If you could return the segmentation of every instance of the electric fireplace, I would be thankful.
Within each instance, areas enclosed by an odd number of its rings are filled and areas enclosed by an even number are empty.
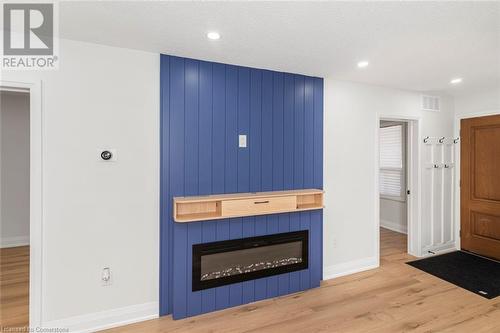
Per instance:
[[[300,270],[308,268],[308,230],[284,233],[271,235],[199,244],[193,245],[192,262],[192,290],[196,291],[269,276]]]

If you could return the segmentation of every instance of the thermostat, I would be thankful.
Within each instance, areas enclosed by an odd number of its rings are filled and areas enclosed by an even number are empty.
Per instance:
[[[102,162],[113,162],[117,161],[117,153],[116,149],[102,148],[101,149],[97,149],[97,159]]]
[[[113,156],[112,152],[109,151],[109,150],[105,150],[101,152],[101,158],[106,161],[110,160]]]

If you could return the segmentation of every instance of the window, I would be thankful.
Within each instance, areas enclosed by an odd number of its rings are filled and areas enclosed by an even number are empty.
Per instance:
[[[380,186],[380,195],[390,199],[405,200],[405,174],[404,170],[405,162],[404,158],[405,154],[404,149],[404,134],[405,130],[403,124],[391,125],[380,127],[380,178],[379,182]]]

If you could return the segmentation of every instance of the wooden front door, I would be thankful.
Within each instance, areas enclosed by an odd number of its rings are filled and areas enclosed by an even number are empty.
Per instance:
[[[496,259],[500,259],[500,115],[475,118],[461,120],[461,249]]]

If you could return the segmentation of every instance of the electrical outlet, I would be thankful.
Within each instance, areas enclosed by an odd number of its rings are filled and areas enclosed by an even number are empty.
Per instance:
[[[108,286],[112,284],[112,282],[111,269],[108,267],[106,267],[102,269],[101,280],[102,286]]]

